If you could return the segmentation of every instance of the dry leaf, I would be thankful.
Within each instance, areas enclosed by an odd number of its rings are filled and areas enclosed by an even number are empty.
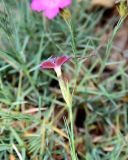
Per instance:
[[[100,6],[104,7],[109,8],[113,7],[115,3],[115,0],[92,0],[92,2],[91,2],[93,6]]]
[[[101,141],[102,140],[102,136],[95,136],[92,141],[94,142],[92,143],[97,143]]]
[[[122,0],[116,0],[115,1],[116,4],[121,2]],[[125,3],[126,1],[128,5],[128,0],[123,0]]]
[[[115,146],[107,146],[109,147],[104,147],[103,149],[104,151],[109,152],[113,151],[114,147]]]
[[[16,160],[15,156],[12,154],[10,154],[9,159],[10,160]]]
[[[126,103],[128,103],[128,95],[125,95],[124,98],[123,96],[121,100]]]

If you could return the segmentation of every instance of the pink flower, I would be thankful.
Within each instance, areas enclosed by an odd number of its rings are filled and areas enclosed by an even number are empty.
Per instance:
[[[37,12],[44,11],[44,15],[50,19],[52,19],[57,16],[57,14],[61,11],[59,10],[69,6],[71,4],[72,0],[32,0],[31,6],[32,10],[37,11]]]
[[[57,75],[57,76],[59,83],[62,94],[65,101],[69,107],[71,106],[72,102],[72,98],[70,94],[68,82],[65,82],[63,78],[61,70],[61,66],[66,62],[70,60],[70,58],[73,58],[70,56],[61,56],[59,57],[51,57],[47,60],[41,63],[40,68],[43,69],[54,69]]]
[[[71,56],[62,56],[58,57],[51,57],[47,60],[41,63],[40,68],[43,69],[52,69],[56,70],[57,68],[61,68],[62,65],[66,62],[70,60]]]

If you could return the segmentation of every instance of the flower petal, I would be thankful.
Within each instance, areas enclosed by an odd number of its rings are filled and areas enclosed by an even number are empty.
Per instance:
[[[32,0],[31,6],[32,10],[40,12],[41,11],[45,9],[45,6],[42,2],[42,0]]]
[[[54,69],[55,68],[55,64],[53,62],[47,61],[43,61],[45,62],[41,63],[40,68],[45,69]]]
[[[73,0],[61,0],[59,6],[59,7],[63,9],[64,8],[70,5],[71,5],[72,1]]]
[[[43,0],[42,4],[43,2],[46,7],[46,9],[50,9],[59,8],[60,1],[63,1],[61,0]]]
[[[55,64],[56,62],[56,66],[60,66],[66,62],[70,60],[71,57],[69,56],[61,56],[57,58]]]
[[[59,8],[51,8],[53,9],[49,8],[51,9],[46,9],[44,12],[44,14],[47,18],[52,19],[57,16],[57,15],[59,12]]]

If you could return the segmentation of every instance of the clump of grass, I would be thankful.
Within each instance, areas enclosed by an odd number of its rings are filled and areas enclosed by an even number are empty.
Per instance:
[[[64,68],[66,78],[70,81],[69,88],[74,89],[73,100],[73,117],[74,125],[75,143],[78,159],[114,159],[126,159],[128,154],[127,147],[127,111],[127,93],[128,89],[127,80],[127,67],[125,58],[120,61],[111,61],[110,56],[113,52],[114,47],[113,42],[120,28],[123,23],[124,19],[119,20],[115,27],[113,26],[114,18],[112,17],[109,23],[105,24],[105,28],[102,28],[100,23],[104,14],[104,10],[99,9],[91,11],[84,2],[78,3],[74,3],[71,9],[71,14],[73,22],[71,30],[68,30],[67,25],[61,17],[57,17],[54,21],[47,21],[42,15],[33,13],[30,9],[28,1],[4,1],[4,11],[0,12],[0,31],[1,35],[0,46],[0,122],[0,133],[1,137],[0,142],[0,159],[18,159],[22,160],[33,159],[70,159],[71,153],[66,129],[70,123],[68,112],[65,108],[65,104],[60,93],[60,90],[56,81],[56,77],[52,71],[46,71],[42,73],[38,70],[38,65],[52,54],[56,55],[60,54],[73,55],[73,52],[83,58],[95,52],[96,56],[91,57],[86,61],[78,60],[76,65],[74,61]],[[101,37],[107,33],[108,29],[111,30],[111,35],[105,43],[101,43]],[[85,115],[80,126],[77,122],[82,119],[82,115]],[[75,52],[72,45],[75,41]],[[67,118],[64,125],[64,117]],[[97,32],[97,27],[101,29]],[[82,113],[79,112],[81,108]]]

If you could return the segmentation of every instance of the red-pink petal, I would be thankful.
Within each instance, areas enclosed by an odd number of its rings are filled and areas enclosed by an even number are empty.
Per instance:
[[[54,69],[55,68],[55,64],[54,63],[49,61],[47,61],[43,62],[40,66],[40,68],[45,69]]]
[[[59,6],[61,9],[62,9],[69,6],[70,4],[71,6],[72,0],[61,0]]]
[[[56,62],[56,66],[60,66],[66,62],[70,60],[71,57],[67,56],[61,56],[57,58],[55,64]]]
[[[52,19],[57,16],[57,15],[59,12],[59,8],[55,7],[57,8],[50,8],[45,10],[44,13],[44,14],[47,18]]]
[[[42,0],[32,0],[31,7],[32,10],[39,12],[44,10],[45,8],[45,7],[42,2]]]

